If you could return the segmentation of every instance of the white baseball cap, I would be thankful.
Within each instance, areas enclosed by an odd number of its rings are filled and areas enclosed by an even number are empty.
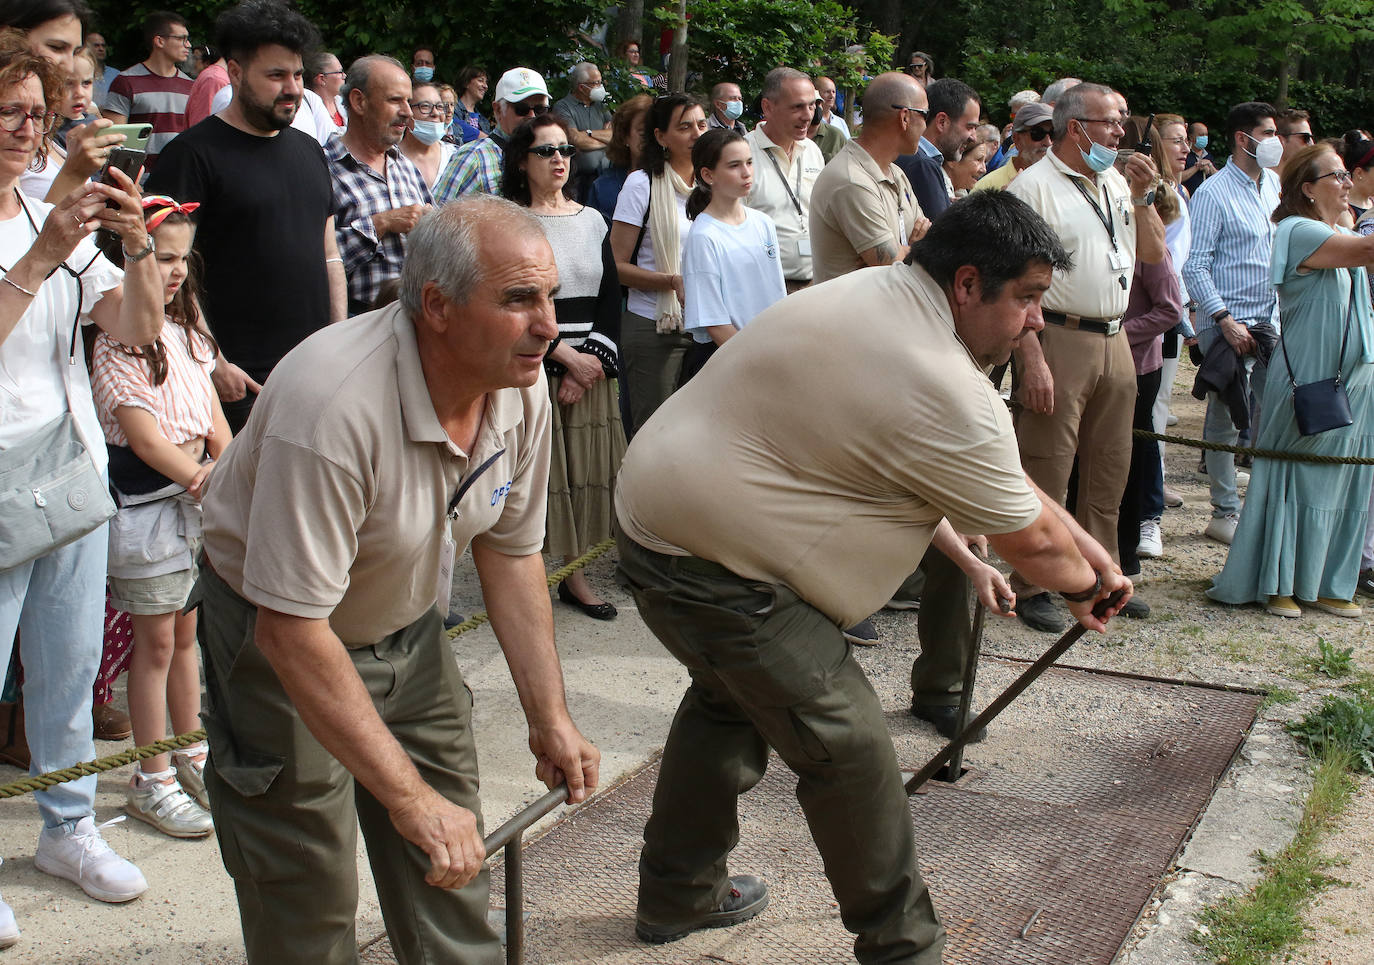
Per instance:
[[[522,67],[514,67],[503,73],[496,86],[494,101],[504,101],[508,103],[517,103],[535,95],[543,95],[548,98],[548,91],[544,79],[538,72]]]

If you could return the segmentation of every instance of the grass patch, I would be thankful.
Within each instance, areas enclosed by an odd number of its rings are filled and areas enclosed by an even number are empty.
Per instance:
[[[1277,855],[1259,855],[1264,868],[1260,882],[1247,894],[1229,897],[1203,911],[1192,939],[1206,950],[1216,962],[1231,965],[1268,965],[1304,937],[1303,912],[1319,892],[1341,882],[1327,872],[1339,863],[1320,854],[1320,844],[1347,805],[1356,785],[1350,773],[1351,757],[1342,750],[1330,747],[1318,762],[1313,785],[1294,839]]]
[[[1287,688],[1277,687],[1271,689],[1265,693],[1260,706],[1261,711],[1277,705],[1289,705],[1294,703],[1300,698],[1296,692]]]
[[[1344,695],[1332,694],[1327,696],[1319,707],[1300,720],[1286,726],[1314,757],[1334,752],[1343,755],[1350,760],[1352,767],[1367,773],[1374,773],[1374,698],[1367,694]]]
[[[1333,679],[1349,676],[1353,669],[1353,647],[1341,648],[1327,642],[1324,637],[1318,636],[1317,641],[1317,655],[1309,661],[1311,669]]]

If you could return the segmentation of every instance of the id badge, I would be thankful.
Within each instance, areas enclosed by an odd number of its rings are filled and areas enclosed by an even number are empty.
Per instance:
[[[809,237],[803,237],[798,239],[798,253],[800,257],[807,258],[812,257],[812,250]]]
[[[452,589],[452,577],[456,556],[456,542],[452,535],[449,522],[446,518],[439,553],[438,572],[435,590],[435,604],[446,620],[450,612]]]
[[[1109,269],[1114,272],[1123,272],[1132,269],[1132,264],[1124,252],[1117,248],[1112,248],[1108,250],[1108,259]]]

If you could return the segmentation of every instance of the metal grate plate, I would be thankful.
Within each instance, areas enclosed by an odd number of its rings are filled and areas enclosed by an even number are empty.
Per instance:
[[[1009,965],[1110,963],[1194,824],[1255,716],[1260,699],[1254,695],[1055,668],[999,719],[987,743],[971,747],[966,765],[974,769],[955,785],[933,781],[910,801],[921,865],[948,933],[945,962]],[[670,946],[645,946],[632,936],[638,852],[658,769],[652,766],[554,827],[526,849],[527,962],[633,965],[772,965],[852,962],[852,936],[845,931],[794,793],[795,779],[776,757],[762,783],[740,801],[741,841],[731,861],[731,869],[763,874],[773,887],[770,907],[757,919],[737,928],[700,932]],[[940,745],[903,713],[888,715],[903,766],[914,770]],[[1000,690],[1022,667],[985,659],[980,682]],[[1052,703],[1077,709],[1083,725],[1050,730],[1050,715],[1036,712]],[[368,948],[367,961],[387,962],[385,941]],[[493,903],[501,903],[501,868],[493,880]]]

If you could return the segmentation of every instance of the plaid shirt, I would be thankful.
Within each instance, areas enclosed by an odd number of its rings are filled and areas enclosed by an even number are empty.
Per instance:
[[[436,181],[433,194],[437,204],[443,205],[465,194],[481,193],[499,195],[503,162],[503,148],[493,136],[487,136],[460,146]]]
[[[324,148],[333,182],[337,242],[347,278],[350,316],[370,309],[380,287],[385,281],[399,276],[406,251],[406,236],[390,232],[379,240],[372,219],[373,214],[414,204],[432,205],[433,199],[418,168],[394,146],[386,151],[386,177],[352,157],[342,138],[335,137]]]

